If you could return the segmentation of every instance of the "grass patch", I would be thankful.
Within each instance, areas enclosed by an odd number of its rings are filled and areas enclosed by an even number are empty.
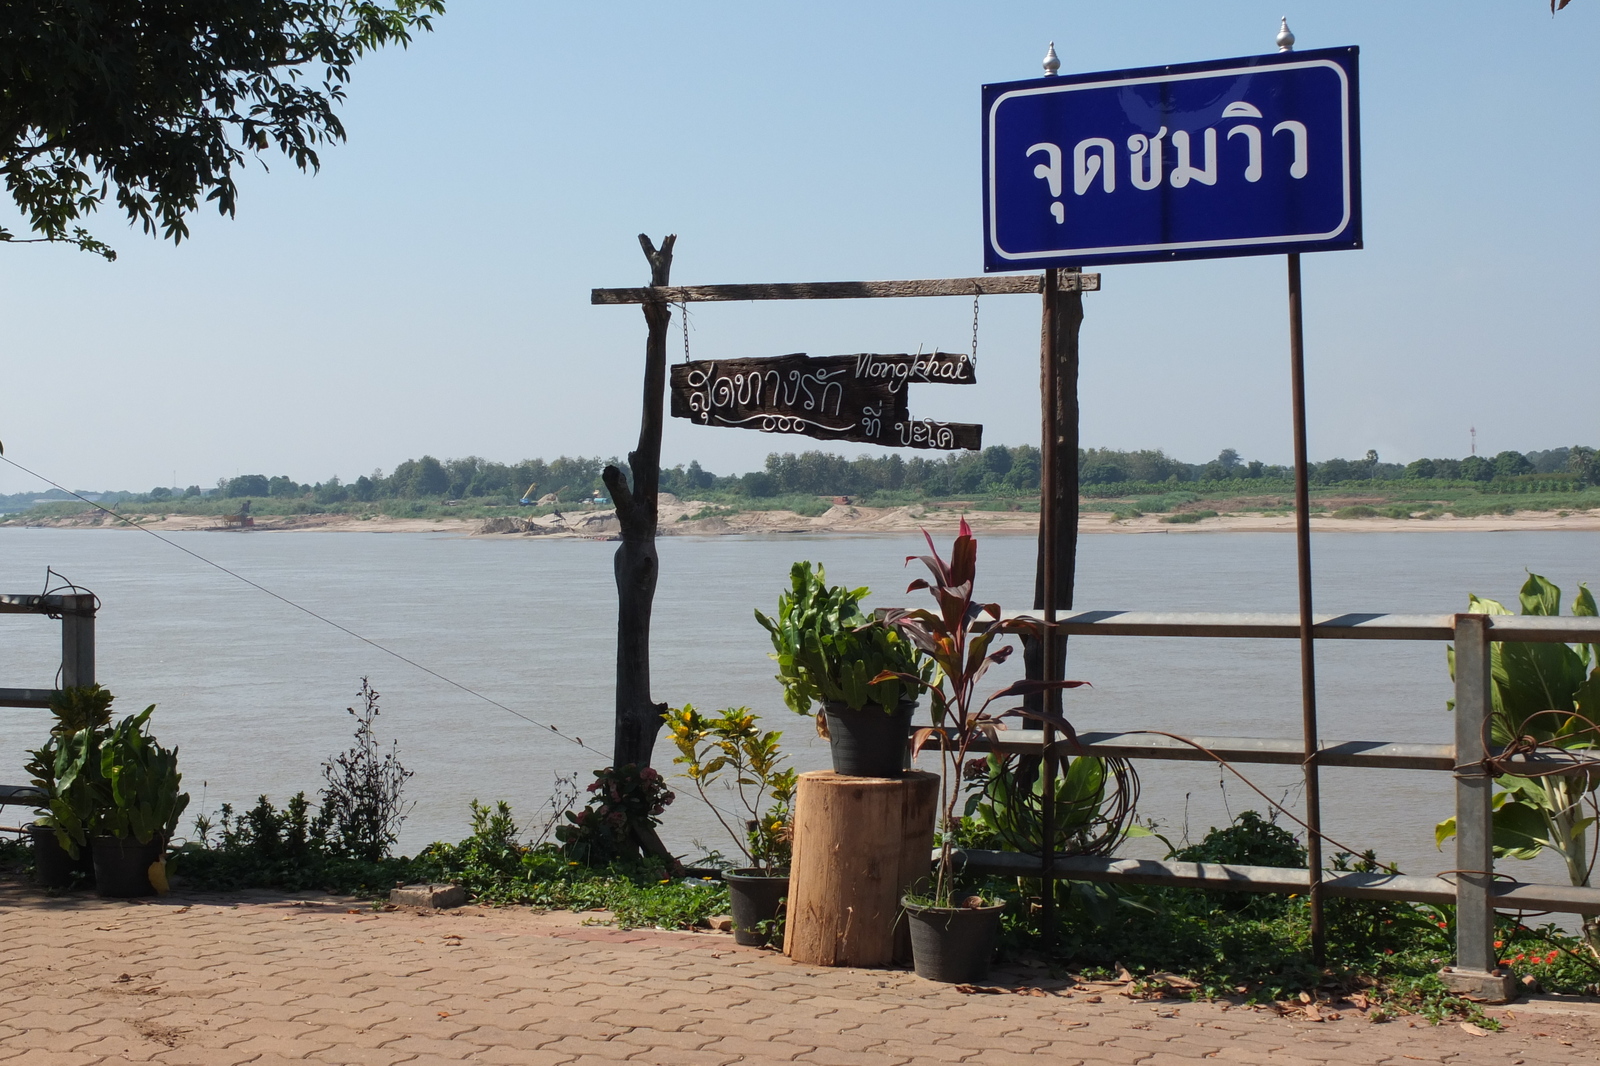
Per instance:
[[[314,890],[383,901],[398,883],[449,882],[463,885],[473,900],[490,904],[521,904],[568,911],[608,910],[619,927],[691,928],[729,909],[727,891],[721,880],[675,876],[659,860],[637,859],[593,866],[570,860],[555,843],[523,841],[508,804],[472,805],[473,832],[459,843],[434,843],[414,857],[391,857],[368,861],[349,855],[327,840],[320,840],[306,818],[303,797],[295,798],[280,812],[263,796],[254,809],[239,816],[224,806],[218,826],[200,831],[201,839],[184,846],[170,860],[171,872],[184,889],[211,891],[269,888],[290,891]]]
[[[1302,1004],[1301,994],[1336,1010],[1343,999],[1367,1007],[1371,1021],[1412,1014],[1435,1022],[1460,1018],[1495,1028],[1474,1003],[1447,992],[1436,973],[1453,959],[1454,908],[1330,898],[1325,906],[1329,945],[1325,967],[1312,961],[1308,901],[1303,897],[1087,883],[1057,884],[1057,952],[1050,962],[1068,972],[1110,977],[1122,966],[1134,977],[1132,991],[1155,999],[1164,994],[1196,999],[1241,998],[1248,1002]],[[1550,926],[1534,928],[1504,917],[1499,926],[1500,961],[1518,976],[1531,975],[1548,991],[1577,995],[1600,993],[1600,966],[1583,958],[1581,942]],[[1305,851],[1293,834],[1248,810],[1229,827],[1212,829],[1198,845],[1168,852],[1174,860],[1292,867],[1305,864]],[[1030,897],[1039,882],[972,877],[965,888],[1009,902],[1003,925],[1002,952],[1014,958],[1035,952],[1040,941],[1039,912]],[[1336,855],[1332,863],[1337,870],[1371,871],[1380,867],[1370,852],[1364,856]]]
[[[1159,521],[1170,524],[1194,524],[1208,518],[1214,518],[1219,515],[1215,510],[1204,509],[1200,510],[1180,512],[1162,517]]]
[[[727,499],[727,504],[734,506],[737,510],[749,512],[784,511],[791,511],[803,517],[817,517],[823,514],[833,506],[832,497],[821,497],[813,495],[788,495],[768,497],[735,497]]]
[[[678,517],[677,521],[695,521],[715,517],[734,515],[738,513],[738,508],[709,504],[692,514],[686,513]]]
[[[1173,511],[1180,506],[1198,501],[1201,497],[1197,493],[1185,491],[1174,491],[1159,495],[1139,497],[1133,501],[1134,508],[1146,513],[1164,513]]]
[[[1352,505],[1333,511],[1331,517],[1337,519],[1359,519],[1377,517],[1381,513],[1376,509],[1368,505]]]

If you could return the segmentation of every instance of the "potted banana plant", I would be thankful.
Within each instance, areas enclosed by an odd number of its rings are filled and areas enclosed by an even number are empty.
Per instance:
[[[779,749],[781,731],[762,731],[749,707],[726,708],[714,716],[702,715],[690,703],[681,708],[671,709],[663,716],[679,755],[674,762],[685,767],[684,772],[745,859],[745,865],[722,874],[729,890],[735,942],[746,946],[764,946],[776,938],[776,928],[788,893],[791,832],[796,771],[782,766],[786,759]],[[735,801],[743,812],[726,812],[720,802]]]
[[[923,978],[948,983],[971,983],[985,979],[998,939],[1003,903],[959,892],[953,855],[960,799],[974,742],[997,731],[1003,718],[1019,715],[1040,719],[1041,714],[1018,707],[992,715],[988,709],[996,700],[1077,687],[1087,682],[1023,680],[1008,685],[979,702],[976,687],[989,668],[1008,659],[1015,647],[993,645],[1000,636],[1031,632],[1030,624],[1003,620],[999,604],[977,602],[974,597],[977,543],[963,518],[948,562],[941,557],[925,530],[931,555],[906,559],[923,561],[933,578],[913,581],[906,591],[930,591],[938,609],[891,609],[880,613],[885,624],[923,652],[937,668],[937,682],[915,675],[901,675],[901,681],[929,692],[933,726],[918,730],[911,746],[914,754],[936,739],[941,756],[941,850],[930,893],[903,897],[911,934],[914,970]],[[1052,715],[1048,719],[1069,738],[1076,737],[1070,723]]]
[[[97,773],[101,744],[108,730],[114,694],[98,685],[65,688],[52,696],[49,707],[56,721],[44,746],[29,752],[30,760],[25,768],[44,798],[35,823],[30,827],[37,875],[45,887],[59,889],[93,883],[93,868],[89,847],[88,828],[99,805],[102,789]]]
[[[147,729],[153,705],[115,725],[101,743],[97,770],[101,783],[101,803],[90,822],[90,840],[98,892],[104,896],[125,897],[166,892],[164,859],[167,845],[190,798],[180,791],[181,775],[177,769],[177,750],[161,747]]]
[[[810,715],[819,704],[818,730],[829,739],[834,771],[845,776],[898,777],[905,771],[907,740],[919,690],[932,677],[933,663],[897,630],[864,613],[860,604],[870,590],[828,586],[822,565],[796,561],[791,568],[789,590],[780,595],[775,619],[757,610],[754,616],[770,635],[786,704],[797,713]]]

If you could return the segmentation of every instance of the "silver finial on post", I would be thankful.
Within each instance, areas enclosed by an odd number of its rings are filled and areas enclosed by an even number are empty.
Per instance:
[[[1042,65],[1045,72],[1045,76],[1056,76],[1060,70],[1061,64],[1054,48],[1054,42],[1050,41],[1047,53],[1043,60]]]
[[[1280,52],[1289,52],[1293,51],[1296,39],[1294,33],[1288,28],[1286,16],[1281,17],[1280,29],[1276,37],[1276,43]]]

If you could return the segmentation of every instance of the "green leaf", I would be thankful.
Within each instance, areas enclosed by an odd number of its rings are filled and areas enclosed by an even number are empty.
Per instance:
[[[1519,592],[1522,615],[1555,616],[1560,614],[1561,590],[1546,578],[1530,572],[1527,580]]]
[[[1477,596],[1469,593],[1469,613],[1496,615],[1510,615],[1510,611],[1497,601]]]
[[[1597,665],[1588,678],[1574,692],[1574,706],[1592,723],[1600,727],[1600,665]]]
[[[1501,793],[1492,815],[1493,845],[1495,856],[1503,858],[1532,859],[1545,848],[1555,846],[1550,839],[1545,817],[1539,808],[1511,798],[1509,793]],[[1500,797],[1508,798],[1499,802]]]

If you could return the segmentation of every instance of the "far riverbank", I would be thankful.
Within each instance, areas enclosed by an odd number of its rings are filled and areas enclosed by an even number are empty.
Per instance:
[[[902,535],[925,529],[938,532],[952,530],[963,516],[978,533],[1036,535],[1039,517],[1037,511],[968,509],[957,503],[882,507],[838,503],[814,517],[787,510],[741,510],[721,504],[663,499],[660,509],[661,536],[706,536],[779,534]],[[479,536],[611,540],[619,530],[614,510],[580,506],[564,512],[529,517],[471,518],[333,514],[259,515],[248,532],[313,532],[442,533]],[[1313,515],[1312,528],[1319,532],[1461,532],[1600,531],[1600,509],[1569,511],[1528,510],[1502,514],[1461,515],[1443,514],[1405,518],[1376,515]],[[1233,532],[1294,532],[1294,514],[1280,510],[1221,512],[1182,509],[1169,514],[1146,514],[1093,510],[1080,514],[1081,534],[1176,534]],[[32,518],[21,516],[0,523],[11,527],[133,529],[132,523],[157,531],[224,531],[217,516],[184,514],[137,514],[120,523],[99,511],[87,510],[79,514]]]

